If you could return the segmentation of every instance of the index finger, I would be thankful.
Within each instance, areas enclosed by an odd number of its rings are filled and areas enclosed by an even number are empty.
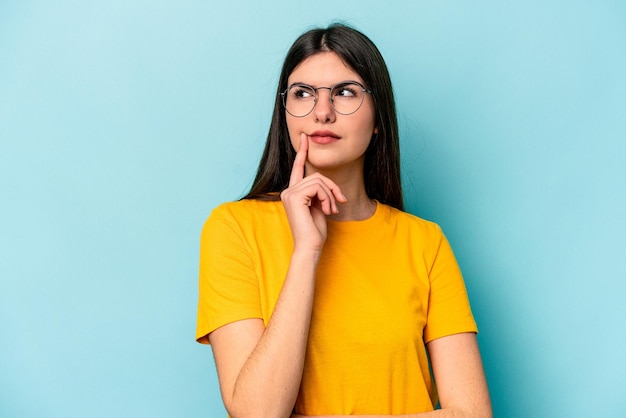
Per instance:
[[[304,178],[305,167],[305,163],[307,158],[308,152],[308,139],[306,134],[302,133],[300,137],[300,146],[295,158],[290,177],[290,181],[289,184],[290,186],[298,182]]]

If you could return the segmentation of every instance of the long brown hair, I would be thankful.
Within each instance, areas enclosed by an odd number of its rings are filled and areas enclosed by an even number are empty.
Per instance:
[[[376,113],[375,125],[379,132],[373,137],[365,154],[364,171],[365,186],[368,197],[402,210],[404,209],[400,173],[400,153],[397,120],[392,86],[387,67],[382,56],[377,48],[369,38],[360,32],[343,24],[334,24],[326,28],[313,29],[302,34],[293,44],[287,54],[282,69],[279,80],[272,119],[265,147],[254,182],[249,192],[241,199],[279,200],[278,193],[288,187],[291,169],[296,155],[289,138],[285,113],[280,95],[287,87],[288,77],[299,64],[309,57],[318,53],[330,51],[335,53],[362,78],[367,88],[371,89]]]

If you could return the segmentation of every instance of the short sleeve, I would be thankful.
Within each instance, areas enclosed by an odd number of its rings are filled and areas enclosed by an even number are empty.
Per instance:
[[[477,327],[470,306],[464,281],[459,267],[449,243],[445,236],[441,232],[439,244],[429,273],[430,289],[427,322],[424,332],[424,339],[426,343],[438,338],[464,332],[477,332]]]
[[[229,323],[248,318],[262,318],[259,295],[259,287],[254,267],[239,224],[224,204],[214,210],[204,225],[201,236],[200,249],[199,276],[199,296],[196,335],[196,340],[201,343],[209,344],[208,334],[218,328]]]

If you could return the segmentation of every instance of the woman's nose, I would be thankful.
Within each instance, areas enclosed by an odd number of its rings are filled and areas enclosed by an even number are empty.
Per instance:
[[[317,93],[317,101],[315,105],[314,113],[316,120],[323,123],[334,122],[336,115],[333,107],[330,100],[330,91],[325,89],[320,89]]]

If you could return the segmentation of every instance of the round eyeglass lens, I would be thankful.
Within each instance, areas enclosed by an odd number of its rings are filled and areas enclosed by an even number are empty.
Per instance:
[[[329,98],[332,106],[337,113],[347,115],[354,113],[360,108],[364,100],[365,93],[367,90],[357,83],[341,83],[331,87],[320,87],[316,89],[310,86],[299,84],[292,85],[288,88],[283,97],[283,101],[287,112],[296,117],[302,117],[308,115],[314,108],[317,101],[318,90],[323,89],[330,90],[330,94]]]

